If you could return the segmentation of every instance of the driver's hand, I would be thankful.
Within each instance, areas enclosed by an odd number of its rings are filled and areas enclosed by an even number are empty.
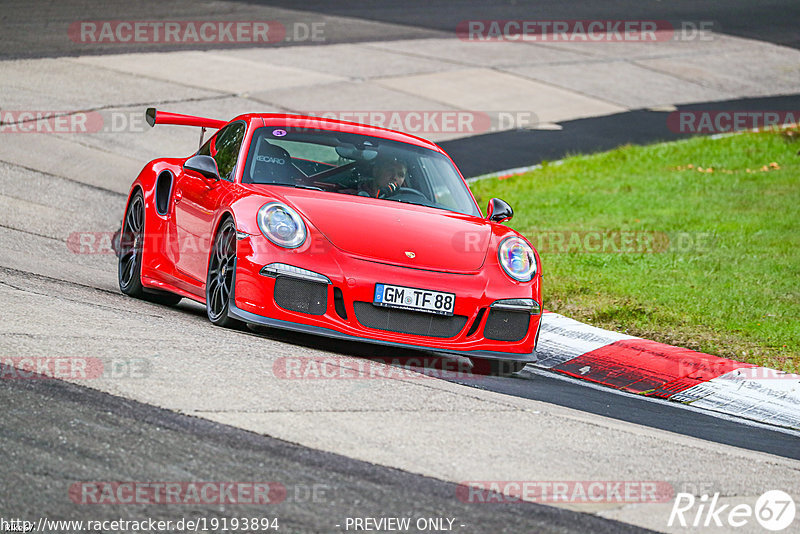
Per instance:
[[[388,196],[392,194],[398,190],[400,186],[393,182],[391,182],[384,187],[379,189],[377,196],[382,197]]]

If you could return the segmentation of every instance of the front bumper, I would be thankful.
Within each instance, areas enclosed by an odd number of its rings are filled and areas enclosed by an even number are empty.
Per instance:
[[[536,362],[535,347],[542,313],[515,316],[516,323],[527,321],[524,336],[508,341],[487,338],[484,333],[491,316],[496,320],[499,315],[492,316],[491,306],[495,301],[512,298],[533,298],[539,302],[538,278],[526,285],[512,281],[499,272],[492,276],[488,265],[476,273],[464,274],[444,273],[373,262],[350,256],[325,242],[295,250],[281,249],[270,244],[261,236],[246,235],[238,241],[235,286],[229,310],[230,317],[249,323],[333,338],[480,358]],[[365,326],[365,309],[380,315],[386,308],[371,308],[376,283],[384,283],[456,293],[454,314],[460,321],[452,332],[427,334],[411,333],[414,328],[397,328],[397,316],[392,326],[377,329],[374,318],[370,318],[373,327]],[[293,276],[285,274],[261,275],[262,267],[274,263],[281,263],[317,273],[328,282],[320,285],[315,303],[304,312],[288,309],[276,288],[279,279]],[[425,322],[431,315],[420,312],[404,312],[399,321],[419,319]],[[434,316],[436,322],[444,323],[440,316]]]
[[[389,341],[351,335],[328,328],[297,323],[262,316],[240,309],[232,303],[229,308],[229,316],[244,322],[252,324],[321,336],[341,340],[362,342],[400,348],[439,352],[446,354],[455,354],[470,357],[503,360],[518,361],[535,364],[538,360],[534,351],[528,354],[523,354],[478,350],[461,351],[442,349],[427,345],[416,345],[405,343]]]

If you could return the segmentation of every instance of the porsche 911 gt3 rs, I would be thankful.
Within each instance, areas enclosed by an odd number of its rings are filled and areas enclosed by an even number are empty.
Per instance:
[[[119,285],[123,293],[172,305],[185,297],[205,304],[210,322],[221,327],[241,322],[331,337],[459,355],[504,364],[509,373],[534,360],[541,315],[540,258],[524,236],[503,225],[514,213],[503,200],[491,199],[484,217],[463,178],[447,154],[434,143],[395,131],[332,119],[280,114],[248,114],[226,121],[149,110],[145,114],[150,125],[171,124],[218,130],[189,157],[158,158],[147,164],[131,185],[119,241]]]

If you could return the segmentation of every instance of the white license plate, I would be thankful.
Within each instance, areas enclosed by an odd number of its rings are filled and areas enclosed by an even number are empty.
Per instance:
[[[380,306],[399,308],[443,315],[452,315],[454,310],[455,294],[443,292],[378,283],[375,287],[374,304]]]

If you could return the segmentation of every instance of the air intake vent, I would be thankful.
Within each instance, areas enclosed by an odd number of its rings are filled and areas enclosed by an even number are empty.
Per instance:
[[[518,341],[524,338],[527,334],[531,318],[530,312],[518,312],[499,309],[491,309],[488,316],[484,330],[484,337],[491,340],[500,341]]]
[[[274,298],[277,305],[286,310],[316,315],[323,315],[327,309],[327,284],[307,281],[284,276],[278,276],[275,283]]]
[[[371,302],[354,302],[354,311],[359,322],[366,327],[387,331],[440,338],[453,338],[466,326],[467,317],[459,315],[447,316],[374,306]]]

